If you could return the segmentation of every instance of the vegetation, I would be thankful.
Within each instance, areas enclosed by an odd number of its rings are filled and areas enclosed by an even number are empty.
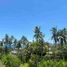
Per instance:
[[[1,64],[5,65],[5,67],[67,67],[67,62],[66,64],[67,60],[67,29],[65,28],[60,30],[55,27],[54,27],[51,29],[52,35],[51,39],[55,42],[53,44],[46,42],[45,43],[44,37],[45,37],[43,33],[42,31],[41,33],[41,28],[38,26],[36,26],[33,32],[34,32],[33,39],[33,41],[31,42],[24,36],[21,37],[20,40],[18,40],[13,36],[11,36],[11,37],[6,34],[4,38],[0,41],[0,60]]]
[[[7,66],[5,67],[19,67],[20,63],[20,61],[17,57],[10,54],[2,56],[2,58],[1,58],[3,63]]]
[[[42,60],[39,64],[38,67],[67,67],[67,62],[62,60],[58,61],[53,61],[51,60],[49,61],[50,60],[46,61]]]

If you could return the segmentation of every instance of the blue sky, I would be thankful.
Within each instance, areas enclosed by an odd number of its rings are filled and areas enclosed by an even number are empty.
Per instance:
[[[23,34],[24,35],[30,40],[32,40],[34,34],[33,32],[33,28],[37,25],[41,26],[41,29],[45,35],[45,40],[51,42],[51,37],[50,39],[51,34],[50,29],[55,26],[59,27],[57,28],[62,28],[66,27],[67,29],[67,0],[0,0],[0,39],[3,38],[6,33],[10,35],[14,35],[16,38],[20,38]]]

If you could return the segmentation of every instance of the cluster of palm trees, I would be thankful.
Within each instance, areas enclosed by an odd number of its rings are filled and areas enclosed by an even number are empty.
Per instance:
[[[59,43],[61,46],[64,44],[66,45],[67,39],[67,29],[66,28],[59,30],[55,27],[53,27],[51,31],[52,31],[52,38],[54,41],[55,45]]]
[[[67,38],[67,29],[66,28],[59,30],[55,27],[54,27],[51,29],[52,33],[52,38],[54,41],[55,45],[58,44],[62,45],[65,44],[66,46]],[[22,45],[22,44],[27,47],[29,46],[29,42],[27,38],[25,36],[21,36],[23,37],[18,41],[14,36],[9,37],[6,33],[5,38],[2,39],[1,44],[1,45],[5,44],[5,45],[9,44],[10,46],[12,44],[19,49]],[[36,26],[34,30],[34,36],[32,36],[36,39],[33,39],[37,42],[41,42],[41,45],[44,41],[44,34],[41,32],[40,27],[41,26]]]
[[[66,28],[59,30],[56,27],[54,27],[51,30],[52,31],[52,38],[54,41],[55,44],[58,44],[58,43],[62,45],[65,44],[66,45],[66,41],[67,41],[67,29]],[[18,42],[17,39],[14,36],[9,37],[7,34],[6,34],[4,39],[3,38],[1,44],[5,43],[4,44],[10,44],[10,45],[14,43],[15,46],[21,45],[20,44],[24,44],[25,46],[28,46],[29,42],[28,39],[25,36],[22,36],[22,38]],[[44,36],[43,33],[40,31],[40,26],[37,26],[35,27],[34,32],[35,34],[34,34],[34,38],[35,38],[36,42],[44,41]],[[19,47],[21,47],[19,46]]]

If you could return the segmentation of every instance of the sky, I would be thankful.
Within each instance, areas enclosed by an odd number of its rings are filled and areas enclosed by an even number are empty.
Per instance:
[[[18,39],[20,39],[23,35],[27,37],[29,40],[33,40],[33,35],[34,35],[33,31],[34,27],[38,25],[39,26],[41,27],[41,31],[45,34],[45,41],[52,42],[51,39],[51,31],[50,31],[52,27],[58,26],[56,27],[60,29],[61,29],[65,27],[67,28],[67,0],[0,0],[0,39],[1,39],[3,38],[5,34],[12,35],[13,35]]]

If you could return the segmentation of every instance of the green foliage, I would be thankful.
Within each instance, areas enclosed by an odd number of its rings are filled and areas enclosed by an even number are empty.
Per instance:
[[[36,26],[34,30],[34,35],[35,41],[31,42],[29,42],[27,38],[25,36],[21,36],[23,37],[19,40],[17,40],[12,36],[10,37],[6,34],[4,39],[0,42],[0,58],[5,65],[7,67],[19,67],[21,63],[21,67],[67,67],[67,62],[66,64],[67,58],[67,45],[66,47],[67,39],[66,41],[67,37],[67,30],[66,28],[59,30],[57,28],[53,27],[55,28],[52,28],[51,32],[52,30],[52,38],[54,41],[54,45],[52,45],[49,43],[44,41],[44,36],[42,32],[41,31],[39,26]],[[10,45],[15,46],[13,50],[13,47],[12,49],[8,47],[7,46]],[[12,51],[17,51],[13,53],[12,52]],[[3,46],[4,44],[5,48]],[[52,61],[53,60],[55,61]],[[65,61],[62,61],[63,60]]]
[[[7,67],[19,67],[20,65],[20,61],[16,56],[9,54],[7,55],[3,55],[2,57],[2,61],[5,65]]]
[[[22,63],[20,67],[30,67],[28,63],[24,63],[23,65]]]
[[[39,63],[38,67],[67,67],[67,62],[61,60],[59,61],[55,61],[49,60],[47,61],[43,60]]]
[[[38,55],[32,54],[30,60],[29,58],[29,63],[30,67],[37,67],[38,62],[40,57]]]

